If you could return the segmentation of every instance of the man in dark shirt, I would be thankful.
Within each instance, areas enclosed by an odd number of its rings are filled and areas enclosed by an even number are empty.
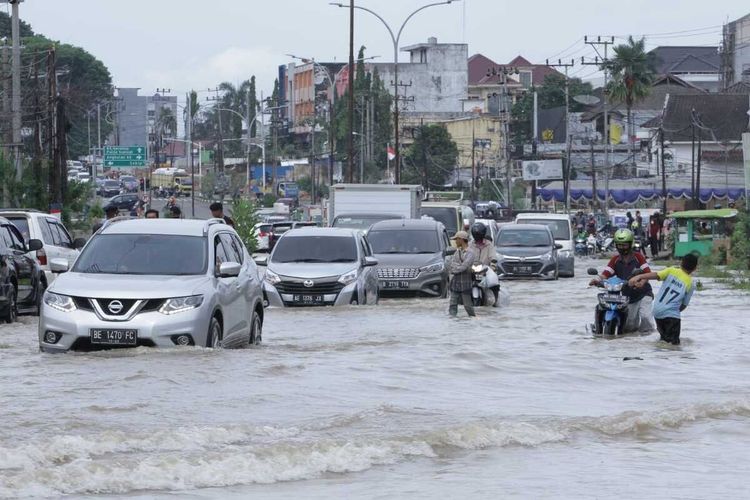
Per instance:
[[[212,214],[212,217],[216,218],[220,218],[224,220],[227,225],[234,227],[235,223],[231,217],[224,215],[223,208],[223,204],[219,202],[215,202],[210,205],[210,209]]]

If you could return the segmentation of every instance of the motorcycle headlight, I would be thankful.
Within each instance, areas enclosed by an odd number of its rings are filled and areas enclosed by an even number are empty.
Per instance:
[[[203,295],[194,295],[190,296],[167,299],[163,305],[159,308],[159,312],[166,315],[169,315],[187,311],[200,307],[203,301]]]
[[[358,274],[358,269],[355,269],[351,271],[344,274],[339,278],[338,282],[344,285],[348,285],[352,283],[357,280]]]
[[[606,285],[606,287],[607,291],[612,292],[619,292],[623,289],[623,284],[621,283],[617,283],[619,284],[610,284]]]
[[[441,261],[419,268],[420,273],[421,272],[431,273],[436,272],[440,272],[444,270],[444,263]]]
[[[71,312],[77,309],[72,297],[51,292],[47,291],[44,296],[44,303],[50,307],[59,311],[66,312]]]
[[[266,270],[264,280],[268,283],[272,285],[278,284],[281,280],[281,279],[279,275],[270,270]]]

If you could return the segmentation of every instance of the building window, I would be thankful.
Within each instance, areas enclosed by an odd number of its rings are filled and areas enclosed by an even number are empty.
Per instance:
[[[420,58],[419,62],[422,63],[427,63],[427,53],[426,49],[421,49],[419,53]]]
[[[531,88],[533,82],[532,77],[532,72],[530,71],[520,71],[519,74],[519,80],[521,84],[524,89],[528,89]]]

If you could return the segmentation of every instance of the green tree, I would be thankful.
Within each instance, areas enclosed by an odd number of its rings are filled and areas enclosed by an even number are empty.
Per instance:
[[[405,167],[402,172],[402,182],[409,184],[421,184],[427,189],[442,188],[448,176],[454,173],[458,158],[458,148],[445,128],[438,125],[423,125],[416,130],[414,143],[408,149],[404,159]]]
[[[547,109],[565,106],[565,76],[558,74],[551,74],[546,76],[541,87],[538,88],[538,103],[541,109]],[[579,112],[584,110],[585,106],[573,100],[573,97],[579,95],[590,95],[593,91],[592,85],[577,78],[571,78],[568,83],[569,87],[569,106],[570,112]]]
[[[631,113],[633,105],[649,95],[656,70],[655,65],[654,55],[645,50],[645,38],[635,41],[631,35],[626,43],[614,47],[614,57],[601,68],[610,71],[612,77],[607,89],[612,98],[625,103],[627,111],[628,152],[633,165],[635,165],[635,159],[632,153],[633,126]]]
[[[257,205],[246,198],[241,197],[237,197],[233,199],[231,206],[231,215],[235,223],[235,229],[250,253],[254,253],[257,249],[257,239],[255,231],[255,227],[260,221],[257,212]]]
[[[12,36],[12,17],[5,12],[0,12],[0,38],[6,38],[10,40]],[[34,36],[34,33],[30,25],[22,20],[20,20],[20,34],[21,38]]]

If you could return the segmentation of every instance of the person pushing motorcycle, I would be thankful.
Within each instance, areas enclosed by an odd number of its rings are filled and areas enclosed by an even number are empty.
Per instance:
[[[471,235],[473,240],[470,244],[470,248],[474,254],[474,265],[488,266],[495,274],[497,271],[497,253],[493,242],[488,237],[488,228],[484,223],[478,222],[471,225]],[[493,296],[490,302],[487,303],[490,305],[498,305],[499,289],[499,284],[488,288],[492,291]]]
[[[634,243],[634,236],[631,230],[621,229],[614,234],[614,243],[618,253],[609,262],[602,271],[599,277],[592,279],[589,286],[598,286],[602,281],[614,276],[626,281],[638,274],[651,272],[649,265],[642,253],[633,251]],[[654,322],[652,314],[653,292],[650,284],[646,284],[639,288],[627,287],[623,288],[623,294],[629,298],[628,312],[625,327],[625,332],[650,332],[654,330]],[[600,326],[601,318],[597,316],[595,324]],[[602,311],[596,314],[601,315]]]

